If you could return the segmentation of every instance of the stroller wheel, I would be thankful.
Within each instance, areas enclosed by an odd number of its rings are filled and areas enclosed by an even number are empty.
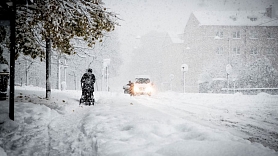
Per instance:
[[[90,99],[89,101],[89,105],[94,105],[93,100],[94,99]]]

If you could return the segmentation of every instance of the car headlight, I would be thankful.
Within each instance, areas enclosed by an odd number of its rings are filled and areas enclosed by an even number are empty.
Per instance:
[[[134,86],[134,92],[139,92],[139,87]]]
[[[148,87],[144,90],[146,90],[146,92],[152,92],[152,87]]]

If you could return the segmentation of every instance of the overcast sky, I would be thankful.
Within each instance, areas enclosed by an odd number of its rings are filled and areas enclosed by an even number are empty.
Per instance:
[[[119,22],[121,26],[116,28],[119,34],[120,41],[125,44],[121,46],[123,53],[130,52],[136,45],[136,36],[142,36],[149,32],[153,30],[161,32],[182,33],[184,29],[190,14],[192,11],[209,10],[221,11],[222,10],[263,10],[271,5],[278,9],[278,0],[103,0],[103,1],[108,9],[118,14],[121,19]]]
[[[178,33],[182,33],[187,21],[189,16],[192,11],[203,10],[214,10],[218,11],[223,10],[263,10],[270,5],[277,6],[278,4],[278,0],[103,0],[103,1],[110,11],[113,11],[119,14],[119,17],[124,20],[118,22],[122,25],[118,29],[122,35],[143,35],[152,30],[172,32]]]

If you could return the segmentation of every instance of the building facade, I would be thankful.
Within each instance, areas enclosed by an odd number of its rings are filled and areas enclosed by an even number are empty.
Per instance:
[[[224,80],[236,83],[236,88],[253,87],[258,87],[265,88],[278,87],[275,79],[278,79],[277,75],[278,67],[278,19],[277,13],[272,6],[262,11],[219,11],[197,12],[193,12],[190,17],[184,30],[183,36],[184,42],[180,50],[174,50],[177,56],[173,61],[172,69],[176,69],[183,64],[188,64],[188,71],[184,73],[180,71],[176,71],[177,77],[173,80],[175,85],[179,87],[178,91],[182,91],[183,81],[183,73],[185,80],[185,92],[205,92],[203,88],[205,84],[209,84],[215,80]],[[263,64],[267,64],[267,67],[257,67],[258,73],[266,83],[260,83],[257,77],[255,78],[251,76],[255,73],[249,73],[249,79],[247,82],[248,73],[257,64],[259,66]],[[268,67],[272,69],[265,69],[273,74],[269,76],[276,82],[270,82],[269,78],[262,74],[267,74],[264,68],[268,68]],[[231,65],[232,69],[228,75],[226,66]],[[256,84],[250,84],[253,80]],[[246,78],[242,78],[244,74]]]

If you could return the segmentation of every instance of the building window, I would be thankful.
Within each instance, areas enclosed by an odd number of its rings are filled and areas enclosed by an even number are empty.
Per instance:
[[[223,48],[224,47],[218,47],[216,50],[216,54],[218,55],[222,55],[224,51]]]
[[[218,31],[217,33],[216,31],[216,36],[214,37],[219,38],[223,38],[223,32]]]
[[[230,20],[231,18],[234,22],[235,21],[237,20],[237,16],[233,16],[235,15],[231,16],[230,15]]]
[[[249,34],[249,38],[252,39],[258,39],[258,33],[254,30],[250,30]]]
[[[266,54],[269,55],[274,55],[275,49],[273,48],[267,48],[266,50]]]
[[[268,31],[267,34],[267,38],[270,39],[274,39],[274,33],[270,31]]]
[[[237,32],[233,32],[233,38],[235,39],[239,39],[240,37],[240,31],[235,31]]]
[[[250,54],[253,55],[257,55],[258,53],[258,49],[255,47],[251,49]]]
[[[255,17],[251,17],[250,20],[253,21],[257,21],[257,18]]]
[[[234,46],[233,51],[236,55],[240,55],[240,47],[235,47]]]
[[[250,19],[250,21],[257,21],[258,18],[255,16],[248,16],[246,17]]]

